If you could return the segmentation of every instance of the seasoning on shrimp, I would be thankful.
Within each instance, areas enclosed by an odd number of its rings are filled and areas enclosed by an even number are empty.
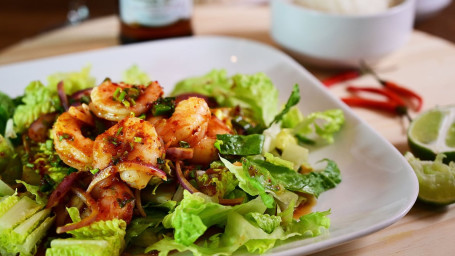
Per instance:
[[[163,95],[163,88],[156,82],[151,82],[148,86],[140,85],[133,85],[122,83],[114,83],[109,80],[105,80],[102,84],[92,90],[91,95],[91,102],[89,106],[91,110],[97,117],[112,121],[119,121],[129,116],[133,113],[135,116],[139,116],[147,112],[151,108],[153,103]]]
[[[93,167],[101,170],[102,173],[105,169],[110,168],[109,172],[120,172],[120,178],[133,188],[143,189],[154,175],[163,179],[167,178],[164,173],[157,171],[156,167],[158,158],[162,157],[165,151],[164,146],[152,124],[144,120],[134,117],[127,117],[110,128],[105,132],[97,137],[94,143],[93,150]]]
[[[64,113],[58,117],[53,127],[52,131],[55,149],[61,160],[66,164],[79,170],[86,171],[91,169],[92,161],[92,150],[94,141],[83,134],[82,127],[84,126],[93,124],[93,120],[86,104],[78,107],[70,107],[69,111]]]

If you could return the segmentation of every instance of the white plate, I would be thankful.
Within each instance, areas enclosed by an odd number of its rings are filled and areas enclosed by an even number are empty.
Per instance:
[[[361,120],[347,107],[334,97],[307,71],[285,54],[268,46],[247,40],[221,37],[197,37],[190,38],[159,41],[74,54],[21,63],[0,67],[1,90],[13,96],[23,94],[23,88],[32,80],[40,79],[45,83],[46,76],[57,71],[76,71],[88,64],[92,64],[92,73],[100,82],[108,76],[115,81],[121,79],[122,72],[133,64],[137,65],[165,87],[168,93],[176,82],[186,77],[202,75],[213,69],[225,68],[229,74],[265,72],[280,90],[280,98],[283,103],[290,94],[292,86],[296,83],[300,85],[302,97],[300,106],[304,113],[340,107],[345,112],[346,124],[337,136],[334,144],[311,153],[310,161],[314,162],[323,158],[330,158],[336,161],[341,169],[343,181],[338,187],[322,194],[319,199],[316,210],[332,210],[331,218],[332,224],[328,235],[312,239],[296,241],[273,249],[270,253],[277,255],[300,255],[319,251],[379,230],[397,221],[409,211],[416,199],[418,191],[417,179],[408,163],[396,149]]]

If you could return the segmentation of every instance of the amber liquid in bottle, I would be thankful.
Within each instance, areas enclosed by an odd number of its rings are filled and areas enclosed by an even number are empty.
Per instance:
[[[120,20],[121,24],[120,31],[120,40],[122,44],[125,44],[150,40],[186,36],[190,36],[193,34],[191,22],[192,0],[166,0],[162,1],[152,0],[120,0]]]

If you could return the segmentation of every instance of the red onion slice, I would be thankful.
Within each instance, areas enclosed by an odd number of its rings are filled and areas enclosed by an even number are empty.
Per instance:
[[[81,105],[81,100],[84,96],[88,96],[89,97],[93,88],[89,88],[81,90],[80,90],[74,93],[69,97],[72,103],[71,102],[71,106],[77,106]]]
[[[46,208],[52,208],[59,204],[60,202],[71,189],[75,182],[79,177],[82,172],[74,172],[64,178],[62,181],[52,193],[49,198]]]
[[[62,105],[66,112],[69,109],[68,98],[66,94],[65,93],[64,89],[64,85],[63,81],[60,81],[57,86],[58,95],[60,99]]]
[[[183,188],[187,190],[191,193],[194,193],[199,192],[184,176],[181,170],[180,163],[178,160],[175,164],[176,164],[176,173],[177,179],[179,183]]]
[[[87,226],[94,222],[96,219],[99,212],[99,208],[96,202],[89,194],[78,188],[72,188],[72,190],[87,206],[91,211],[90,215],[78,222],[65,225],[57,228],[56,232],[59,234],[63,233],[83,227]]]
[[[57,117],[57,113],[49,113],[41,116],[36,120],[32,123],[28,129],[28,135],[33,141],[38,142],[44,142],[48,136],[48,132],[49,128],[51,128]]]

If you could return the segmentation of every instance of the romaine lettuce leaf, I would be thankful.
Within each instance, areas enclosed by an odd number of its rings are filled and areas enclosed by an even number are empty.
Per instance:
[[[13,119],[16,131],[20,133],[30,126],[33,122],[43,114],[50,113],[56,111],[60,105],[60,101],[57,94],[57,90],[51,90],[38,81],[33,81],[26,87],[24,96],[22,99],[23,104],[18,106],[13,116]]]
[[[147,85],[150,81],[150,80],[149,76],[136,65],[133,65],[125,71],[123,73],[122,77],[122,81],[128,84],[143,85]]]
[[[292,91],[290,96],[282,111],[278,114],[277,114],[273,120],[269,125],[269,126],[273,124],[274,123],[280,122],[283,118],[290,110],[293,107],[300,101],[300,92],[299,88],[297,84],[295,84]]]
[[[90,75],[91,67],[87,66],[78,71],[74,72],[60,72],[52,74],[47,77],[48,87],[51,92],[57,92],[57,86],[60,81],[63,81],[64,88],[66,95],[70,95],[80,90],[81,90],[93,87],[96,85],[96,79]]]
[[[174,228],[174,238],[177,243],[188,246],[192,244],[210,227],[214,225],[225,225],[229,212],[236,211],[243,214],[251,212],[264,212],[266,208],[260,200],[253,200],[243,204],[234,207],[221,205],[216,202],[211,198],[201,193],[196,193],[192,194],[185,190],[183,199],[173,212],[165,217],[163,221],[164,228]]]
[[[266,192],[266,188],[273,188],[274,184],[270,174],[265,171],[261,169],[262,173],[257,172],[260,175],[251,176],[249,172],[248,167],[242,163],[241,166],[234,165],[224,158],[220,157],[220,158],[223,163],[236,177],[239,182],[239,187],[243,190],[250,195],[254,196],[259,195],[265,204],[268,208],[272,208],[274,204],[274,198]],[[245,159],[248,164],[249,161]]]
[[[340,109],[334,109],[328,110],[321,112],[314,112],[305,117],[297,123],[293,119],[297,118],[301,119],[301,114],[298,114],[299,110],[298,109],[294,109],[283,117],[282,127],[287,128],[293,128],[293,134],[302,142],[307,144],[308,142],[313,143],[320,138],[321,138],[326,142],[330,144],[334,142],[334,134],[340,130],[345,120],[343,111]]]
[[[0,255],[7,256],[13,256],[18,254],[23,255],[32,255],[35,253],[39,243],[45,235],[52,224],[54,217],[49,217],[50,213],[50,209],[46,209],[42,210],[43,205],[38,204],[33,200],[25,196],[24,197],[20,197],[15,194],[0,201]]]
[[[232,211],[227,216],[225,230],[223,234],[216,234],[198,244],[183,245],[170,238],[165,238],[147,248],[146,252],[157,250],[160,256],[168,255],[171,251],[176,250],[180,252],[190,251],[195,255],[230,255],[244,246],[251,253],[264,253],[275,245],[277,241],[285,240],[291,237],[299,236],[302,237],[313,237],[321,234],[321,232],[329,227],[330,221],[327,217],[330,211],[312,213],[301,217],[298,222],[294,220],[289,224],[285,226],[278,226],[270,233],[265,232],[264,230],[248,220],[245,216],[238,212]]]
[[[61,108],[57,90],[57,84],[61,81],[63,81],[66,94],[71,94],[77,91],[95,86],[95,78],[90,76],[90,67],[85,67],[79,72],[57,73],[53,74],[48,77],[48,86],[46,86],[39,81],[33,81],[26,87],[22,102],[17,108],[13,116],[15,130],[20,133],[30,126],[32,122],[42,115],[44,114],[53,112]]]
[[[334,187],[341,182],[340,171],[334,161],[327,159],[323,159],[327,164],[324,170],[320,171],[314,171],[307,174],[301,174],[287,167],[281,165],[277,165],[263,160],[251,160],[252,165],[258,166],[267,170],[276,182],[291,191],[302,192],[318,197],[321,193]]]
[[[217,139],[214,146],[219,150],[220,154],[229,155],[241,155],[239,156],[254,155],[261,154],[263,149],[264,136],[259,134],[243,135],[218,134]]]
[[[51,243],[51,247],[46,250],[46,255],[50,256],[73,255],[83,255],[106,256],[119,256],[125,247],[124,235],[125,236],[127,223],[123,220],[117,219],[105,221],[99,221],[91,224],[91,225],[70,231],[67,232],[74,237],[65,239],[54,239]]]
[[[15,180],[21,177],[22,171],[22,167],[19,155],[15,151],[10,141],[1,135],[0,136],[0,175],[3,181],[9,184],[13,184]]]
[[[4,93],[0,92],[0,135],[5,135],[5,130],[8,119],[12,117],[15,109],[15,106],[12,99]]]

